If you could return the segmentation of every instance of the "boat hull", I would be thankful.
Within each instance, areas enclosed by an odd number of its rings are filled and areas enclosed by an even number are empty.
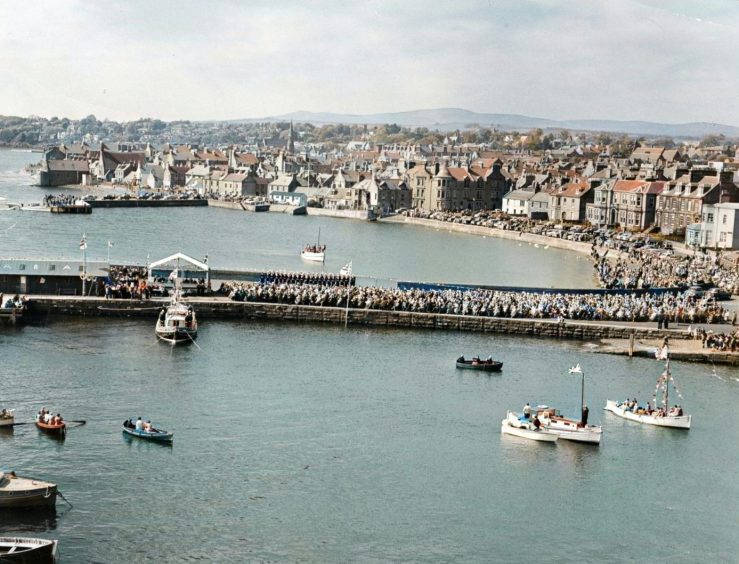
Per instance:
[[[545,412],[541,412],[537,414],[544,428],[550,431],[558,434],[560,439],[590,444],[600,444],[602,436],[602,427],[590,425],[581,426],[579,421],[556,415],[549,415]]]
[[[17,537],[0,537],[0,561],[14,563],[35,564],[52,563],[56,561],[57,553],[57,541],[53,540]]]
[[[148,432],[141,430],[131,429],[126,427],[122,427],[122,431],[127,435],[147,440],[158,442],[173,442],[173,433],[165,432]]]
[[[515,414],[509,412],[506,418],[501,423],[501,434],[506,434],[540,442],[547,442],[554,443],[559,439],[558,435],[543,428],[538,430],[531,428],[532,424],[527,422],[521,422]]]
[[[0,479],[0,509],[11,509],[32,508],[49,507],[54,505],[56,501],[57,491],[57,485],[35,479],[3,475]]]
[[[66,433],[66,424],[64,423],[57,425],[53,425],[44,423],[37,420],[35,422],[36,427],[43,432],[50,435],[60,437],[64,437]]]
[[[170,344],[183,344],[190,343],[197,338],[197,330],[179,329],[175,330],[171,330],[164,328],[157,327],[156,334],[159,339]]]
[[[640,423],[663,427],[682,429],[690,429],[692,420],[692,415],[656,417],[658,416],[636,414],[631,411],[623,409],[619,406],[618,402],[614,400],[608,400],[604,409],[622,418]]]
[[[318,252],[302,251],[300,256],[303,260],[317,262],[325,262],[325,252]]]
[[[466,360],[462,361],[456,360],[456,368],[461,369],[475,370],[479,371],[490,372],[497,372],[501,371],[503,364],[502,362],[494,361],[490,363],[484,362],[486,361],[481,361],[477,364],[473,364],[471,360]]]
[[[8,427],[12,428],[14,424],[14,410],[6,410],[4,416],[0,416],[0,427]]]

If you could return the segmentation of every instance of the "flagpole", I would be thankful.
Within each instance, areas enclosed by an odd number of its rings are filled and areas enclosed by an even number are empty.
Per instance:
[[[83,255],[83,260],[82,283],[82,296],[84,297],[86,294],[86,246],[87,248],[86,239],[86,234],[83,233],[82,244],[81,244]]]

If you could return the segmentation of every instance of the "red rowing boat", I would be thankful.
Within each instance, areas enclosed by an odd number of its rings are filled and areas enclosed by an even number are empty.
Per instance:
[[[35,423],[38,428],[46,433],[60,436],[64,436],[66,432],[66,423],[62,422],[57,424],[48,424],[41,421],[37,419]]]

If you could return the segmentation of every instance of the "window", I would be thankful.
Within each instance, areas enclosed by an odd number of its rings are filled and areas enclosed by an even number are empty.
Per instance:
[[[722,225],[726,225],[727,223],[727,214],[723,214],[722,217]]]
[[[56,265],[52,264],[48,265],[48,270],[51,271],[55,271],[56,269]]]
[[[24,264],[19,264],[18,269],[20,270],[24,270],[26,269],[26,265]]]

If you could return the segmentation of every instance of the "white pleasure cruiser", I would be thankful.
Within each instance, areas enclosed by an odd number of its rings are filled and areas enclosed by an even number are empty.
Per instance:
[[[537,429],[532,420],[508,410],[506,418],[502,420],[501,427],[501,433],[542,442],[556,442],[558,438],[558,434],[554,432],[546,430],[543,426]]]

